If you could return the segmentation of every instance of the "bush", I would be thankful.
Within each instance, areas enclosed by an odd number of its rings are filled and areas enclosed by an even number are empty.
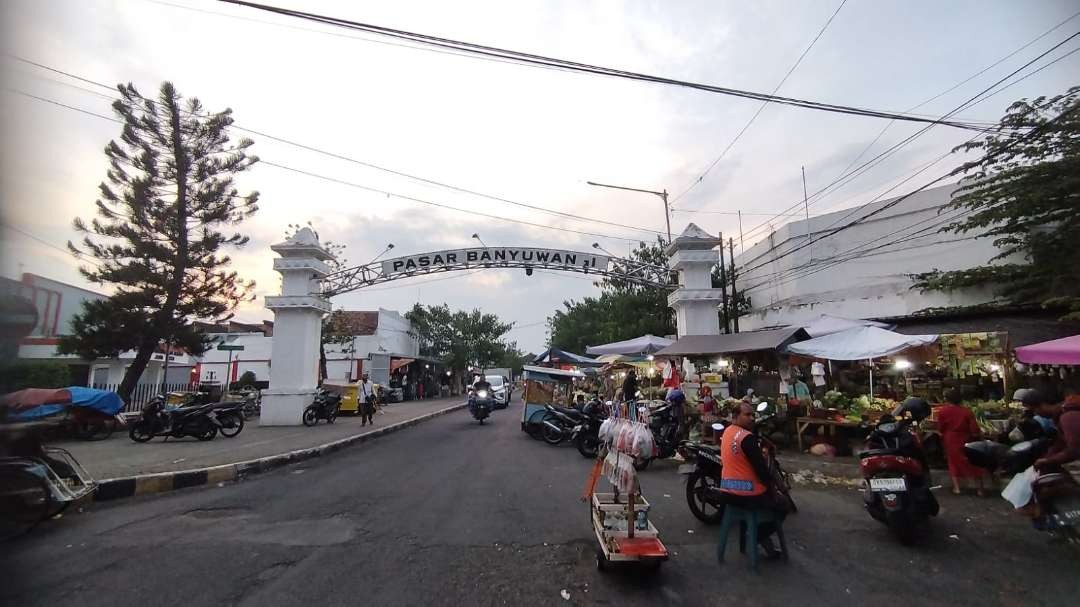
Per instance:
[[[0,392],[6,393],[28,388],[65,388],[71,385],[71,377],[70,368],[67,363],[56,361],[14,361],[0,367]]]
[[[235,383],[240,387],[244,387],[255,386],[257,381],[256,374],[252,371],[249,370],[240,375],[239,380]]]

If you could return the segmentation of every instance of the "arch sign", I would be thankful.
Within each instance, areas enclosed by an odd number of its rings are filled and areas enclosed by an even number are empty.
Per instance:
[[[321,297],[329,297],[384,282],[428,274],[483,268],[524,268],[528,272],[534,269],[569,271],[621,279],[645,285],[667,288],[670,284],[667,268],[649,265],[639,261],[563,249],[516,247],[481,247],[446,250],[405,256],[341,270],[326,276],[322,281]]]
[[[606,256],[581,253],[567,250],[511,247],[487,247],[443,251],[416,255],[382,261],[383,274],[387,276],[404,273],[414,273],[418,271],[439,268],[460,270],[478,266],[489,267],[493,265],[530,264],[546,268],[578,270],[592,270],[607,271],[610,259]]]

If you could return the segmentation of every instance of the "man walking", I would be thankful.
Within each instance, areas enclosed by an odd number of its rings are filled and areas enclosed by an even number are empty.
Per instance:
[[[358,391],[357,395],[362,419],[362,427],[369,423],[373,424],[373,416],[375,409],[375,398],[373,392],[373,385],[369,378],[368,373],[364,372],[361,379],[358,383]]]

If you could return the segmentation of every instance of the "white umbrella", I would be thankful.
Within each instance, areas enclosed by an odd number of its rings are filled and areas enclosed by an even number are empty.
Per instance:
[[[870,397],[873,397],[872,359],[893,354],[914,347],[928,345],[938,340],[938,335],[906,335],[871,326],[860,326],[805,341],[793,343],[787,346],[787,352],[831,360],[867,360],[871,362],[870,389]]]
[[[803,327],[812,338],[818,337],[843,331],[854,328],[867,326],[885,329],[891,328],[891,326],[877,321],[858,319],[851,319],[825,314],[823,314],[818,317],[804,324]]]
[[[591,346],[586,349],[586,354],[592,355],[617,354],[629,355],[650,354],[676,343],[672,340],[647,334],[637,338],[596,346]]]

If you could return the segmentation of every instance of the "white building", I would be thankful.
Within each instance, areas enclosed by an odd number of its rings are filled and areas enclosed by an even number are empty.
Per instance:
[[[990,239],[974,238],[973,234],[942,233],[937,230],[957,214],[944,211],[957,185],[948,185],[922,191],[831,237],[829,231],[891,204],[896,198],[787,223],[736,257],[735,266],[744,269],[735,286],[750,298],[752,312],[739,318],[740,330],[803,324],[823,314],[860,319],[903,318],[925,309],[970,306],[990,302],[995,298],[989,288],[947,292],[924,292],[913,290],[910,275],[935,270],[961,270],[984,265],[999,252]]]
[[[33,306],[36,312],[33,328],[17,342],[17,358],[26,360],[63,361],[70,365],[72,384],[113,388],[120,384],[135,355],[134,351],[124,352],[117,358],[86,361],[74,355],[61,355],[57,353],[60,336],[71,333],[71,319],[82,310],[82,302],[106,299],[105,295],[32,274],[24,274],[21,281],[0,279],[0,295],[13,296]],[[164,348],[154,354],[139,383],[155,390],[164,383],[171,385],[198,383],[220,384],[236,380],[247,371],[253,372],[259,382],[269,380],[273,323],[266,320],[260,324],[232,322],[220,325],[196,323],[214,342],[210,349],[200,357],[192,357],[182,352],[172,352],[166,369]],[[345,346],[328,345],[326,349],[328,378],[340,380],[358,378],[371,354],[385,354],[397,359],[417,357],[419,350],[418,341],[410,335],[411,325],[402,315],[392,310],[380,309],[376,311],[345,312],[355,335],[351,343]],[[220,344],[244,349],[218,350]],[[315,368],[320,362],[316,359],[310,362]]]

